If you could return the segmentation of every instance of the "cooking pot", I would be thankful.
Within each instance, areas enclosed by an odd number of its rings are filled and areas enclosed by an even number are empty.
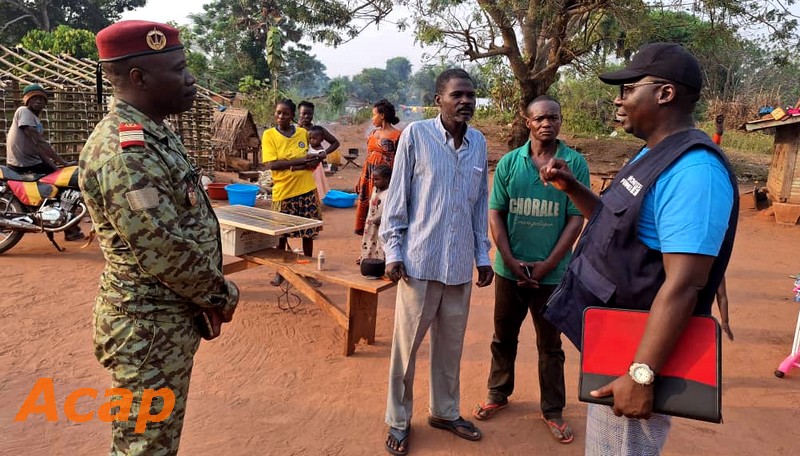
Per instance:
[[[385,260],[381,259],[371,258],[366,258],[361,260],[360,267],[362,275],[368,277],[383,277],[385,273]]]

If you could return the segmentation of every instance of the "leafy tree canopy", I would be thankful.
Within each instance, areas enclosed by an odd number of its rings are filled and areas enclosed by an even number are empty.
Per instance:
[[[59,25],[51,32],[35,29],[30,31],[20,40],[20,44],[27,49],[34,51],[46,51],[57,54],[66,53],[78,58],[89,58],[95,60],[98,58],[95,40],[95,34],[90,31],[81,29],[74,29],[65,25]]]
[[[440,52],[474,61],[500,56],[506,61],[519,87],[520,96],[518,106],[520,110],[536,96],[546,93],[557,79],[559,68],[570,65],[585,69],[586,62],[598,62],[597,55],[627,58],[642,44],[655,38],[655,34],[640,30],[650,11],[669,11],[687,14],[710,25],[672,31],[672,36],[682,43],[690,36],[712,39],[718,33],[740,36],[758,24],[769,32],[771,47],[789,49],[796,38],[797,22],[785,8],[795,0],[725,0],[648,2],[639,0],[401,0],[411,11],[411,17],[400,26],[413,25],[417,37],[422,43],[439,47]],[[510,145],[520,145],[528,134],[519,117]],[[663,28],[657,21],[654,26]]]
[[[0,44],[15,45],[30,29],[36,29],[48,32],[54,31],[59,25],[66,25],[75,29],[85,29],[95,33],[118,19],[122,12],[134,9],[145,5],[147,0],[0,0]]]
[[[292,0],[285,1],[269,0],[217,0],[203,6],[204,12],[192,17],[199,48],[209,56],[210,70],[218,84],[223,87],[234,88],[241,78],[248,75],[256,79],[268,79],[272,76],[266,59],[268,55],[275,59],[273,70],[278,69],[279,85],[305,84],[312,79],[317,82],[311,90],[318,88],[320,81],[324,83],[324,66],[308,53],[309,48],[298,44],[304,35],[312,40],[334,45],[340,44],[356,36],[368,21],[380,21],[391,10],[392,4],[390,0],[308,0],[304,1]],[[280,38],[280,46],[270,48],[270,29],[274,40]],[[275,34],[276,26],[280,35]]]

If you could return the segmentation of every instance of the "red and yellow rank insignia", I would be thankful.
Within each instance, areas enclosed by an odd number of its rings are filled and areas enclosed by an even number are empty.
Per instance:
[[[145,141],[143,127],[141,124],[135,123],[121,123],[119,127],[120,148],[125,148],[135,146],[145,146]]]

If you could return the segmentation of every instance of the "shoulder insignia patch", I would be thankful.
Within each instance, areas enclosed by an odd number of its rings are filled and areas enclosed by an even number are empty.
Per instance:
[[[159,194],[155,187],[147,187],[145,188],[125,193],[125,196],[129,204],[131,210],[137,212],[158,207],[159,203]]]
[[[145,141],[143,127],[141,124],[135,123],[121,123],[119,126],[119,133],[120,147],[124,149],[125,148],[135,146],[145,146]]]

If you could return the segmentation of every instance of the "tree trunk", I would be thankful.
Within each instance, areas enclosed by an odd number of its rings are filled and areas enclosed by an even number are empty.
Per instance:
[[[45,31],[50,32],[52,31],[50,21],[49,14],[47,9],[50,2],[48,1],[43,1],[40,6],[41,18],[40,28]]]
[[[548,90],[555,80],[555,72],[548,72],[543,78],[518,81],[521,91],[521,97],[519,101],[518,108],[512,127],[511,136],[507,144],[512,149],[522,146],[529,139],[529,130],[525,124],[525,120],[523,116],[527,110],[527,106],[536,98],[541,95],[547,94]]]

